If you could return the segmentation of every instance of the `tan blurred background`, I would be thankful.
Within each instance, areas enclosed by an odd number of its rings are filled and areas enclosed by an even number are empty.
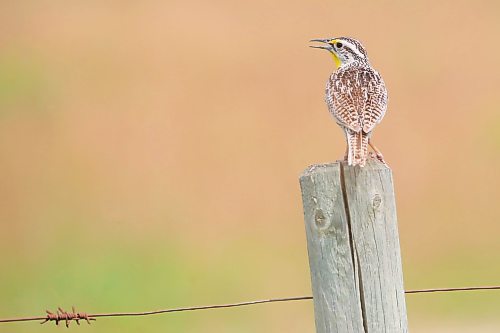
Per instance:
[[[394,171],[406,289],[500,284],[500,114],[500,42],[500,3],[496,1],[343,1],[153,1],[5,1],[0,1],[0,261],[0,317],[41,314],[47,308],[76,306],[87,312],[129,311],[311,294],[298,176],[310,164],[335,160],[344,154],[343,136],[328,113],[324,101],[324,85],[334,65],[327,54],[307,47],[309,38],[352,36],[363,40],[373,65],[381,72],[389,89],[390,105],[385,119],[375,132],[376,141]],[[140,318],[102,319],[85,331],[103,332],[314,332],[312,302],[303,302]],[[413,332],[500,332],[500,292],[407,296],[410,326]],[[0,332],[50,332],[55,328],[26,323],[0,326]]]

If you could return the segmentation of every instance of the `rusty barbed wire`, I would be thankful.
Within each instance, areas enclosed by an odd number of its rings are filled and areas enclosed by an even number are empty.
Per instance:
[[[44,321],[39,324],[44,324],[50,321],[55,321],[55,324],[58,325],[60,321],[64,321],[66,326],[69,327],[69,323],[74,320],[80,326],[79,320],[85,320],[90,326],[90,321],[93,320],[95,321],[97,319],[89,317],[89,315],[83,312],[76,312],[74,305],[72,308],[72,312],[67,312],[60,307],[58,309],[54,314],[50,310],[46,310],[47,315]]]
[[[66,312],[60,306],[55,313],[47,310],[47,316],[14,318],[10,319],[0,319],[0,323],[35,321],[42,321],[41,324],[48,322],[55,322],[56,326],[60,322],[64,322],[67,328],[73,320],[80,326],[79,320],[84,320],[89,324],[94,321],[99,317],[109,317],[144,316],[168,313],[201,310],[237,307],[268,303],[295,301],[308,300],[312,300],[313,296],[300,296],[298,297],[292,297],[268,299],[225,304],[186,307],[139,312],[124,312],[106,313],[88,314],[84,312],[76,312],[75,307],[72,307],[72,312]],[[476,291],[483,290],[500,290],[500,285],[496,286],[479,286],[469,287],[447,288],[418,289],[412,290],[406,290],[405,294],[431,293],[442,292]]]

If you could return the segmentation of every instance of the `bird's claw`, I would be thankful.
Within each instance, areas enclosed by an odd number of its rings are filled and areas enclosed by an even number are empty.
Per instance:
[[[376,159],[386,166],[388,167],[388,165],[385,161],[382,154],[380,153],[370,152],[369,154],[371,159]]]

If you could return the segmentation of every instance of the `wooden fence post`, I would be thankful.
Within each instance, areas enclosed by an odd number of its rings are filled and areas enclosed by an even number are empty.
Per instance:
[[[348,166],[339,162],[309,167],[300,177],[301,184],[314,303],[316,329],[317,333],[358,333],[362,332],[369,333],[384,332],[393,333],[408,332],[395,202],[391,170],[376,160],[370,160],[364,168]]]

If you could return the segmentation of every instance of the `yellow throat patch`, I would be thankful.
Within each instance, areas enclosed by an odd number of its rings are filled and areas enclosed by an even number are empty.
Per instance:
[[[341,61],[339,57],[333,52],[331,52],[332,57],[335,63],[336,69],[338,69],[341,65]],[[337,39],[334,39],[327,42],[333,46],[337,41]]]
[[[336,69],[338,69],[339,68],[341,64],[341,60],[340,59],[335,53],[331,52],[332,57],[335,63]]]

